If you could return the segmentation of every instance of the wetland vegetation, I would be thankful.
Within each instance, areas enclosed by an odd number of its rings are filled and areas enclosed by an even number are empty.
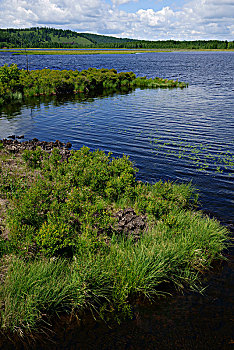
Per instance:
[[[36,139],[30,142],[1,141],[1,164],[0,196],[1,204],[0,267],[0,319],[2,332],[11,332],[22,336],[38,329],[46,332],[51,317],[65,313],[72,315],[88,310],[107,321],[112,320],[120,322],[132,316],[132,302],[138,298],[152,300],[168,293],[168,286],[181,290],[188,288],[202,291],[200,280],[202,275],[215,259],[223,259],[222,252],[227,244],[227,229],[216,220],[210,218],[197,210],[198,194],[191,184],[180,184],[160,181],[154,184],[143,183],[136,180],[137,169],[127,156],[116,158],[100,150],[92,152],[86,146],[77,151],[71,150],[59,141],[52,143],[40,142]]]
[[[77,70],[55,70],[47,69],[37,70],[19,69],[16,64],[11,64],[9,67],[6,63],[0,70],[0,106],[8,102],[21,100],[28,97],[44,95],[60,95],[79,93],[94,93],[98,94],[109,91],[111,93],[125,91],[131,91],[137,88],[185,88],[188,84],[174,80],[163,79],[156,77],[153,79],[148,79],[145,77],[138,77],[132,72],[122,72],[118,73],[115,69],[103,69],[90,68],[80,72]]]

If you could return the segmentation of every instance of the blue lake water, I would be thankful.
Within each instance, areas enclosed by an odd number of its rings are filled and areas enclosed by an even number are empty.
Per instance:
[[[234,112],[234,52],[175,52],[171,53],[150,53],[142,54],[108,55],[28,56],[30,69],[39,69],[43,68],[60,69],[114,68],[119,71],[133,71],[137,76],[160,77],[180,80],[190,83],[187,89],[174,89],[136,90],[127,94],[117,94],[107,97],[87,98],[80,101],[77,97],[61,100],[49,98],[33,101],[26,105],[10,106],[0,112],[0,139],[12,134],[25,135],[25,139],[36,138],[47,141],[59,139],[63,142],[70,141],[76,150],[84,144],[93,150],[97,148],[113,152],[114,157],[127,153],[139,169],[138,178],[145,181],[153,182],[158,180],[191,181],[198,188],[200,195],[201,207],[217,216],[225,223],[233,226],[234,208]],[[231,336],[231,294],[233,270],[230,263],[223,268],[215,271],[211,278],[207,280],[208,288],[205,296],[189,295],[180,296],[165,302],[136,310],[134,320],[122,326],[110,330],[102,326],[93,325],[93,332],[80,329],[75,340],[72,332],[71,344],[80,344],[81,349],[222,349],[229,349]],[[0,52],[0,66],[6,63],[17,63],[20,68],[26,68],[26,57]],[[106,342],[106,337],[110,340],[110,346]]]
[[[138,76],[170,78],[188,82],[190,87],[183,89],[173,89],[137,90],[128,94],[117,94],[113,96],[83,100],[82,103],[77,99],[58,101],[53,99],[37,104],[25,105],[0,114],[0,139],[11,134],[24,134],[26,139],[35,138],[46,140],[60,140],[64,142],[70,141],[75,149],[85,145],[93,150],[97,148],[112,152],[115,157],[127,153],[139,169],[138,178],[147,181],[153,182],[160,179],[178,181],[191,181],[199,189],[202,208],[213,213],[224,220],[232,222],[234,214],[234,118],[233,114],[234,108],[234,53],[220,52],[175,52],[173,53],[157,53],[114,55],[81,55],[58,56],[50,55],[28,56],[30,69],[40,69],[46,67],[53,69],[86,69],[90,67],[103,68],[115,68],[119,71],[133,71]],[[17,63],[20,68],[26,68],[26,57],[0,52],[0,66],[6,63]]]

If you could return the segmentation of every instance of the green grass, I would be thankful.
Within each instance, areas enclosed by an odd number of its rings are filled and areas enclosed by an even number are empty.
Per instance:
[[[101,48],[91,49],[87,48],[81,49],[75,48],[77,49],[52,48],[40,50],[40,48],[34,49],[26,48],[28,49],[15,49],[11,48],[6,50],[2,49],[1,52],[10,52],[14,55],[25,55],[27,52],[27,55],[86,55],[109,54],[130,54],[147,53],[170,52],[181,52],[208,51],[225,51],[230,52],[234,51],[234,49],[182,49],[168,48],[162,49],[164,48],[158,49],[119,49]]]
[[[99,150],[91,152],[86,146],[77,151],[73,151],[68,162],[60,162],[61,154],[55,149],[50,156],[41,150],[23,152],[23,158],[19,155],[11,160],[11,168],[8,164],[9,155],[2,149],[1,154],[2,164],[0,186],[1,198],[9,201],[8,209],[5,215],[5,226],[8,230],[8,241],[1,239],[0,244],[0,264],[4,273],[4,281],[0,286],[1,329],[22,335],[40,329],[46,330],[48,321],[55,315],[65,313],[74,314],[89,310],[107,321],[112,320],[120,322],[132,316],[132,301],[141,298],[153,301],[159,296],[167,295],[166,284],[180,290],[187,288],[202,291],[201,277],[215,259],[223,259],[222,252],[226,245],[228,231],[219,222],[204,215],[196,210],[198,198],[196,190],[189,184],[179,184],[161,181],[153,185],[138,182],[135,177],[137,170],[126,156],[117,159]],[[135,241],[133,232],[129,230],[128,235],[118,232],[118,224],[114,214],[120,210],[129,207],[133,208],[137,215],[146,215],[148,227],[139,233],[139,239]]]
[[[174,49],[134,49],[117,49],[113,50],[107,49],[99,49],[91,50],[93,49],[84,50],[86,49],[80,50],[79,49],[73,50],[65,49],[43,50],[30,50],[30,49],[26,51],[28,55],[97,55],[102,54],[107,55],[116,54],[120,55],[127,54],[136,54],[163,52],[174,52],[183,51],[181,52],[190,51],[234,51],[234,49],[225,50],[211,49],[192,50]],[[11,49],[12,55],[25,55],[25,51],[16,51]]]
[[[151,50],[143,49],[117,49],[113,50],[107,49],[99,49],[91,50],[93,49],[84,50],[86,49],[81,50],[77,49],[76,50],[72,50],[66,49],[68,50],[60,49],[53,50],[47,49],[49,50],[27,50],[27,54],[32,55],[87,55],[108,54],[134,54],[138,53],[157,52],[169,52],[173,50],[168,49],[164,50],[156,49],[149,49]],[[17,51],[11,50],[12,54],[15,55],[25,55],[25,51]]]

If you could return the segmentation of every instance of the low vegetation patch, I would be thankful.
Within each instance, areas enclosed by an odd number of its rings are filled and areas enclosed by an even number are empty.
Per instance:
[[[198,200],[196,191],[191,184],[179,184],[160,181],[154,184],[143,183],[136,180],[137,170],[127,156],[116,158],[100,150],[92,152],[86,146],[77,151],[69,150],[69,156],[64,159],[63,147],[44,150],[40,147],[19,152],[1,147],[1,165],[0,190],[1,204],[4,200],[7,206],[1,209],[0,262],[0,314],[1,330],[22,334],[47,327],[48,319],[56,314],[66,313],[73,314],[86,310],[90,310],[105,320],[115,320],[119,322],[132,316],[132,301],[140,297],[152,300],[158,296],[166,294],[165,285],[173,286],[181,290],[185,288],[199,289],[199,280],[203,272],[207,270],[214,259],[222,259],[222,251],[226,246],[227,231],[219,222],[206,216],[195,210]]]
[[[15,50],[11,49],[13,50],[5,50],[5,52],[12,52],[12,55],[65,55],[90,55],[105,54],[103,55],[109,54],[107,55],[114,54],[122,54],[120,55],[127,54],[149,53],[152,52],[170,52],[174,50],[172,49],[167,49],[163,50],[157,49],[149,49],[151,50],[143,49],[116,49],[112,50],[104,49],[96,49],[94,50],[90,49],[84,50],[86,49],[78,50],[61,49],[43,50],[38,50],[40,49],[32,50],[27,50],[26,52],[22,50]]]
[[[118,73],[115,69],[103,69],[90,68],[80,72],[77,70],[61,70],[63,71],[47,69],[27,71],[27,70],[20,70],[15,63],[9,66],[5,64],[3,67],[0,67],[0,106],[6,103],[14,100],[19,101],[27,97],[45,95],[60,95],[79,93],[92,94],[109,93],[133,90],[137,88],[183,88],[188,85],[182,82],[160,78],[148,79],[145,77],[138,77],[132,72],[122,72]]]

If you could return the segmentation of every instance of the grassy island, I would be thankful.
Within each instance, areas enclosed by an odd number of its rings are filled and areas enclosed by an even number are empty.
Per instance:
[[[50,95],[60,95],[79,93],[91,94],[109,93],[125,91],[130,91],[139,88],[185,88],[188,84],[182,82],[160,78],[148,79],[145,77],[138,77],[132,72],[123,72],[117,73],[116,69],[102,69],[90,68],[80,72],[77,70],[56,70],[46,69],[29,71],[18,68],[15,63],[10,66],[6,65],[0,68],[0,106],[14,100],[18,101],[31,96]]]
[[[105,54],[103,55],[109,54],[107,55],[114,54],[132,54],[160,52],[170,52],[174,50],[172,49],[167,49],[163,50],[157,49],[149,49],[151,50],[143,49],[110,49],[94,49],[96,50],[88,49],[84,49],[80,50],[78,49],[74,50],[64,49],[39,50],[41,49],[33,50],[16,50],[10,49],[12,50],[7,50],[4,52],[9,52],[9,51],[14,55],[68,55],[94,55]]]
[[[47,331],[48,323],[54,315],[66,314],[78,314],[82,311],[90,310],[105,320],[115,319],[119,322],[132,316],[132,302],[138,298],[151,300],[167,293],[172,287],[181,290],[185,288],[199,289],[199,281],[202,275],[211,265],[212,261],[223,258],[222,252],[226,245],[227,231],[219,222],[196,210],[198,200],[196,191],[191,184],[180,184],[160,181],[154,184],[143,183],[135,179],[137,170],[127,156],[116,158],[100,150],[92,152],[86,146],[76,151],[68,149],[71,145],[58,142],[40,142],[36,139],[24,142],[5,140],[1,141],[0,157],[1,161],[0,193],[1,215],[0,254],[0,322],[2,331],[23,335],[36,330]]]
[[[117,49],[99,48],[95,49],[81,49],[83,50],[75,49],[55,49],[44,49],[43,50],[37,49],[16,49],[0,50],[6,52],[11,52],[13,56],[24,55],[101,55],[108,55],[112,54],[116,55],[131,54],[156,53],[163,52],[182,52],[203,51],[207,52],[212,51],[219,51],[230,52],[234,51],[234,49],[195,49],[197,50],[189,49],[177,49],[173,48],[161,49]]]

